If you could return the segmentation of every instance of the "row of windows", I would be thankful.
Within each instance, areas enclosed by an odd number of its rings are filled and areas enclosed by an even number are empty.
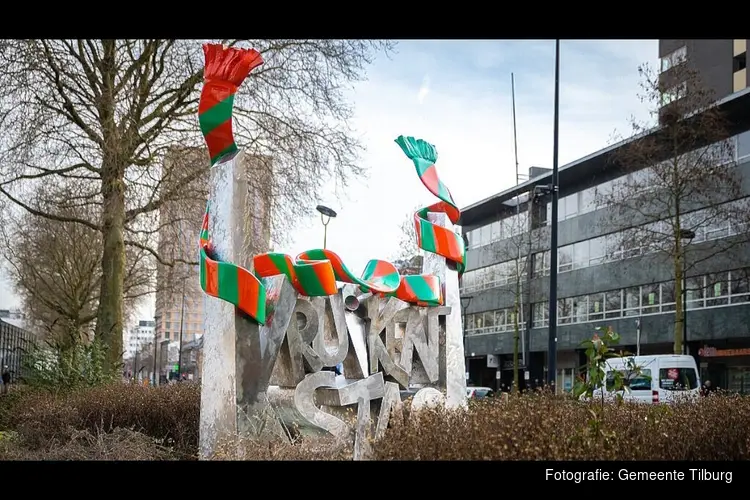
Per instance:
[[[666,313],[674,311],[676,302],[674,281],[659,283],[565,298],[558,300],[558,325],[589,322],[632,316],[639,316]],[[739,304],[750,302],[750,268],[688,278],[685,285],[687,310]],[[465,315],[465,329],[467,335],[512,331],[514,327],[513,307]],[[547,327],[549,318],[549,302],[541,302],[532,304],[532,328]],[[519,323],[521,329],[525,326],[521,313]]]
[[[682,46],[669,54],[661,58],[661,72],[664,72],[686,61],[687,59],[687,50],[686,46]]]
[[[638,316],[674,312],[676,303],[674,281],[665,282],[560,299],[558,301],[558,324],[581,323],[630,316]],[[685,285],[687,309],[694,309],[746,303],[750,300],[750,268],[688,278]],[[549,302],[540,302],[532,305],[532,324],[534,328],[547,327],[549,318]]]
[[[558,272],[561,273],[614,261],[632,258],[664,250],[659,246],[670,242],[670,228],[667,222],[661,221],[564,246],[558,248]],[[525,278],[528,272],[526,258],[521,258],[516,266],[516,259],[465,272],[461,280],[461,292],[468,293],[496,287],[515,282],[516,277]],[[716,221],[706,209],[683,214],[682,227],[691,229],[696,234],[691,243],[697,243],[714,240],[744,233],[747,229],[745,224],[729,220]],[[550,250],[533,254],[533,277],[549,275],[550,267]],[[745,206],[750,202],[750,198],[729,202],[726,207],[729,212]]]
[[[648,184],[649,177],[653,175],[653,169],[646,168],[571,194],[558,200],[558,221],[564,220],[594,211],[602,206],[596,201],[606,201],[608,193],[616,191],[621,183],[635,183],[640,186]],[[528,212],[523,212],[467,232],[468,248],[477,248],[519,234],[528,230]],[[730,139],[733,143],[733,158],[728,158],[727,161],[739,161],[750,157],[750,130]],[[547,213],[545,224],[549,224],[551,220],[551,203],[547,203]]]
[[[671,227],[667,221],[661,221],[560,247],[558,251],[558,272],[564,272],[596,265],[606,262],[631,258],[664,250],[661,246],[670,244],[672,240]],[[716,220],[710,210],[697,210],[683,215],[681,226],[692,230],[696,234],[691,243],[700,243],[745,233],[747,229],[744,223],[731,220]],[[534,254],[534,277],[549,274],[550,266],[549,250]],[[728,212],[747,207],[750,199],[741,199],[726,204]]]

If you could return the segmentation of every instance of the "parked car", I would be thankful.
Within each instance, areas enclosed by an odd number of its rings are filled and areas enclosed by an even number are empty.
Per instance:
[[[494,392],[491,388],[485,387],[467,387],[467,398],[482,399],[480,398],[490,397],[494,396]]]

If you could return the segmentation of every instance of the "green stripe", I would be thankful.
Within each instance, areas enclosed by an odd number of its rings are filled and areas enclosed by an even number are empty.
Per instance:
[[[286,258],[285,254],[273,253],[269,254],[269,258],[279,272],[283,274],[291,281],[291,274],[288,268],[288,262]]]
[[[442,200],[452,204],[452,201],[451,196],[445,185],[440,181],[438,181],[438,195]]]
[[[238,150],[236,143],[233,142],[232,144],[214,156],[211,160],[211,164],[213,165],[219,161],[219,160],[225,156]]]
[[[308,296],[325,296],[325,291],[314,269],[314,265],[297,265],[295,269],[298,281]]]
[[[200,282],[202,290],[206,290],[206,256],[205,252],[203,248],[201,248],[199,253],[200,255]]]
[[[264,325],[266,322],[266,290],[262,283],[261,283],[259,287],[259,292],[257,298],[257,312],[256,319],[260,324]]]
[[[420,276],[410,276],[406,277],[408,285],[409,285],[414,293],[417,297],[425,299],[429,297],[431,303],[439,298],[434,296],[435,291],[430,287],[425,279]]]
[[[425,219],[420,219],[421,248],[434,254],[436,249],[436,244],[433,229],[428,221],[423,220]]]
[[[224,262],[218,262],[218,294],[221,299],[236,304],[238,303],[238,267],[232,264]]]
[[[426,170],[434,164],[434,163],[422,158],[417,158],[413,160],[417,170],[418,176],[421,178],[424,174]]]
[[[231,119],[234,96],[234,93],[228,97],[203,113],[199,115],[199,122],[201,130],[204,136],[208,135],[213,130],[223,123],[230,119]]]

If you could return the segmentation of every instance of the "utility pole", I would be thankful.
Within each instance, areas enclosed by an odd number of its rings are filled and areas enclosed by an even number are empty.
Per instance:
[[[185,279],[183,279],[182,288],[182,302],[181,307],[180,328],[179,337],[178,368],[177,373],[178,379],[179,381],[181,377],[182,367],[182,355],[183,333],[184,314],[185,304]]]
[[[556,382],[556,370],[557,338],[556,334],[557,320],[557,284],[558,262],[558,211],[559,189],[558,157],[559,135],[559,66],[560,40],[557,38],[555,48],[555,68],[553,148],[552,195],[550,253],[549,306],[548,347],[548,364],[547,383],[551,385]]]

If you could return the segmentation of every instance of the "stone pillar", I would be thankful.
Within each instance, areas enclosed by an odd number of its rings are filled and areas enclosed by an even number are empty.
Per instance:
[[[464,345],[461,314],[461,306],[457,271],[449,269],[444,257],[428,252],[424,252],[423,273],[436,275],[440,278],[443,288],[445,306],[450,307],[450,312],[445,318],[445,349],[446,407],[453,408],[466,405],[466,391]],[[429,213],[428,218],[430,222],[447,228],[452,231],[453,225],[445,213]]]

